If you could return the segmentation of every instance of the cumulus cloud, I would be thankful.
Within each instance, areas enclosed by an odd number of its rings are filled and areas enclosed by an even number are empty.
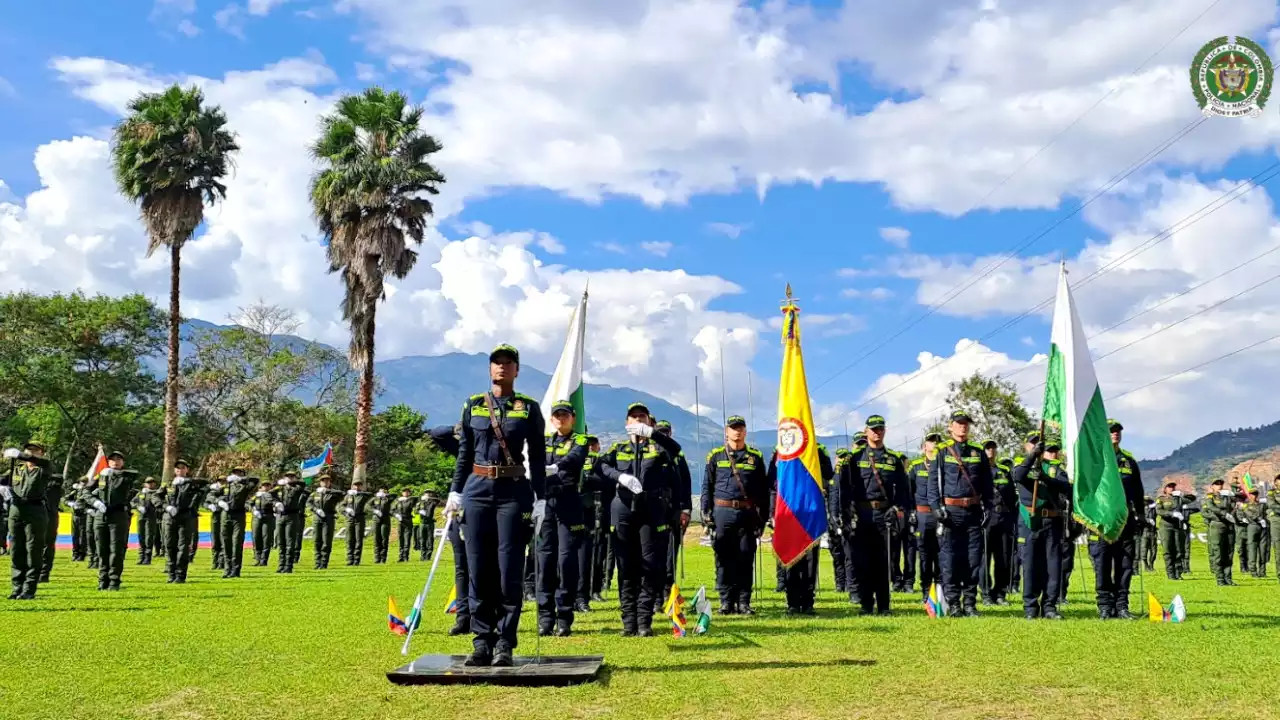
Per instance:
[[[748,227],[748,225],[742,224],[735,224],[723,222],[712,222],[707,224],[707,230],[715,234],[721,235],[733,239],[737,239]]]
[[[893,292],[887,288],[881,287],[877,287],[869,289],[846,288],[840,291],[841,297],[855,299],[885,300],[893,297]]]
[[[642,242],[640,245],[643,250],[653,255],[660,257],[666,257],[669,253],[673,246],[673,243],[664,241],[651,241],[649,242]]]
[[[879,236],[886,242],[900,249],[906,249],[910,236],[910,231],[900,227],[883,227],[879,229]]]

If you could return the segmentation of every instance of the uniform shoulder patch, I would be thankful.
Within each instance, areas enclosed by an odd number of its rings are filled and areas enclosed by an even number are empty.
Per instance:
[[[901,452],[892,449],[886,448],[886,453],[897,458],[905,460],[905,454]]]
[[[758,449],[748,445],[745,449],[749,453],[757,456],[763,459],[763,453]]]
[[[725,448],[724,445],[713,448],[707,455],[705,460],[709,461],[718,453],[722,452]]]
[[[936,445],[936,449],[945,449],[950,447],[955,444],[955,441],[951,439],[947,439]]]
[[[526,404],[530,404],[536,406],[537,402],[531,397],[521,393],[517,392],[513,394],[513,398],[524,401]]]
[[[923,464],[923,457],[917,457],[916,458],[910,459],[907,463],[907,467],[909,468],[917,466]]]
[[[985,449],[981,445],[971,442],[967,441],[964,443],[964,447],[974,449],[979,451],[983,451]]]
[[[1132,453],[1125,449],[1121,448],[1120,453],[1129,459],[1137,461],[1135,457]]]
[[[578,445],[589,445],[586,434],[575,434],[573,437],[573,441]]]

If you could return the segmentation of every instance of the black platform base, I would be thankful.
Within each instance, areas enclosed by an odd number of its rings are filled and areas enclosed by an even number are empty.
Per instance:
[[[512,667],[464,667],[465,655],[434,655],[428,654],[387,673],[388,681],[400,685],[447,684],[486,684],[527,687],[546,686],[564,686],[586,683],[596,679],[604,661],[604,656],[543,656],[539,659],[523,656],[516,656]]]

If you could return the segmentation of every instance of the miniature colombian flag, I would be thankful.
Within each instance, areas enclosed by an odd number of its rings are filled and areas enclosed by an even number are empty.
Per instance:
[[[402,618],[400,613],[393,598],[389,597],[388,602],[388,625],[390,630],[394,633],[400,635],[406,635],[409,631],[408,627]]]

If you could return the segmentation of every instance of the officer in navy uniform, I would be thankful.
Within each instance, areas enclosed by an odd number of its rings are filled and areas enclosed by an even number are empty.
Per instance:
[[[1059,605],[1062,555],[1060,551],[1066,531],[1064,497],[1070,495],[1071,488],[1058,455],[1060,447],[1055,441],[1044,445],[1038,432],[1026,436],[1025,456],[1015,458],[1012,479],[1018,489],[1020,509],[1017,525],[1019,534],[1020,556],[1023,567],[1023,605],[1026,618],[1060,620]]]
[[[652,620],[664,583],[669,531],[669,510],[675,473],[675,459],[682,449],[674,439],[654,431],[652,418],[646,405],[636,402],[627,408],[626,439],[615,443],[601,455],[597,464],[598,472],[616,489],[611,508],[612,529],[612,545],[618,568],[620,605],[624,636],[652,636]]]
[[[449,524],[447,535],[453,553],[455,573],[455,594],[460,601],[456,606],[455,624],[449,629],[449,635],[454,636],[471,633],[470,608],[467,599],[470,586],[470,576],[468,571],[466,546],[461,532],[462,510],[455,514],[453,522]],[[430,438],[442,452],[456,459],[459,453],[462,434],[461,423],[450,426],[438,426],[429,431]],[[434,537],[423,537],[421,541],[429,545],[434,542]]]
[[[560,400],[551,405],[552,432],[546,434],[546,512],[540,524],[535,528],[539,570],[537,593],[538,633],[543,636],[554,633],[558,638],[570,635],[574,617],[575,596],[578,589],[579,549],[586,531],[579,485],[589,450],[587,436],[574,432],[576,416],[571,402]]]
[[[588,452],[587,458],[584,463],[580,485],[585,532],[578,550],[578,587],[575,593],[574,612],[590,612],[598,538],[601,531],[599,525],[600,483],[595,468],[595,463],[598,458],[600,445],[598,438],[587,434]],[[606,521],[604,531],[608,532]]]
[[[1114,542],[1108,542],[1096,533],[1091,533],[1089,550],[1095,574],[1095,586],[1098,610],[1100,619],[1137,619],[1129,610],[1129,591],[1137,555],[1137,533],[1145,520],[1144,490],[1137,461],[1132,454],[1120,447],[1123,425],[1114,419],[1108,419],[1112,445],[1126,499],[1127,511],[1126,523],[1119,536]]]
[[[519,353],[515,347],[503,344],[489,354],[490,391],[470,396],[464,405],[461,421],[462,438],[445,514],[461,510],[470,579],[468,596],[474,649],[464,663],[469,666],[512,666],[522,605],[521,564],[534,527],[544,516],[546,475],[545,424],[538,402],[513,390],[519,371]]]
[[[1009,604],[1006,597],[1011,581],[1011,569],[1016,546],[1017,490],[1012,480],[1012,465],[1009,460],[997,458],[998,444],[993,440],[987,440],[982,445],[992,469],[995,505],[988,517],[987,525],[984,531],[985,555],[982,567],[981,585],[984,603],[1004,606]]]
[[[951,412],[948,430],[950,437],[938,444],[938,457],[929,482],[930,504],[943,529],[939,544],[943,593],[954,617],[977,616],[977,595],[983,558],[982,537],[985,518],[993,504],[992,472],[988,459],[980,446],[967,440],[972,419],[964,410]]]
[[[754,563],[758,539],[762,535],[768,521],[770,486],[765,462],[762,453],[746,444],[746,422],[742,416],[733,416],[727,419],[724,444],[707,454],[701,498],[701,510],[704,517],[714,517],[714,530],[713,548],[722,570],[721,614],[754,614],[751,604]]]
[[[847,560],[845,556],[844,545],[839,519],[841,514],[835,504],[835,495],[831,489],[835,480],[839,475],[852,452],[852,448],[837,448],[833,472],[833,477],[827,488],[826,498],[828,519],[828,547],[832,562],[835,590],[841,594],[848,592],[847,588],[848,572],[846,568]]]
[[[906,512],[912,505],[903,455],[884,446],[885,420],[881,415],[872,415],[867,420],[865,435],[866,445],[855,450],[843,468],[835,487],[847,557],[856,562],[859,581],[858,599],[862,614],[890,614],[890,536],[895,525],[905,524]]]
[[[917,481],[915,473],[911,469],[911,461],[906,459],[907,496],[909,503],[904,509],[903,521],[896,535],[891,536],[892,567],[894,583],[893,592],[914,592],[918,547],[916,535],[916,519],[915,500]]]
[[[670,510],[671,514],[669,521],[671,531],[666,569],[665,591],[659,602],[659,606],[664,603],[675,583],[678,557],[683,544],[683,539],[691,517],[692,499],[692,490],[691,472],[684,453],[680,452],[675,458],[675,482]],[[671,423],[661,419],[655,426],[655,431],[671,438],[673,431]]]
[[[922,455],[911,460],[907,467],[907,473],[913,488],[914,510],[910,517],[908,526],[914,529],[920,573],[922,599],[927,600],[932,586],[940,580],[938,564],[939,552],[937,520],[930,502],[930,488],[933,469],[937,462],[937,445],[943,441],[941,435],[935,432],[926,434],[922,443]]]

